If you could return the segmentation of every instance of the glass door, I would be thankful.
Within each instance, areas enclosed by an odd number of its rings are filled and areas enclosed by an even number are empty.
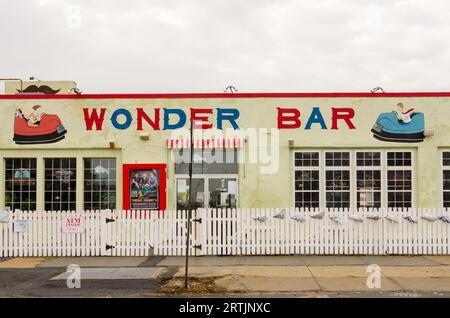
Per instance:
[[[208,206],[211,208],[235,208],[237,205],[237,178],[223,177],[219,177],[216,176],[212,177],[207,177],[208,191]]]
[[[177,210],[188,210],[188,202],[189,182],[189,178],[176,178],[176,206]],[[193,177],[192,182],[192,189],[193,187],[192,194],[192,209],[203,208],[205,207],[205,179],[203,178]]]
[[[223,175],[194,175],[192,181],[193,191],[192,193],[193,199],[192,209],[205,208],[233,208],[237,207],[238,185],[237,176]],[[187,202],[188,198],[189,184],[189,178],[185,176],[178,176],[176,179],[176,206],[177,210],[187,210],[188,206]]]

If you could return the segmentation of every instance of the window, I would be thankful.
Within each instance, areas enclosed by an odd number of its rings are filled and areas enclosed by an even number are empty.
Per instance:
[[[195,149],[193,156],[193,174],[238,174],[238,164],[237,149],[209,148],[211,149]],[[174,149],[175,163],[175,174],[189,174],[190,150],[188,149]]]
[[[84,158],[84,209],[89,210],[112,209],[116,209],[116,159],[112,158]]]
[[[387,207],[412,207],[412,163],[411,152],[387,152]]]
[[[357,207],[372,207],[377,208],[381,207],[381,152],[356,152],[356,180],[357,202]]]
[[[319,152],[297,152],[295,155],[295,171],[294,176],[295,202],[295,206],[299,207],[312,208],[319,207],[320,203],[319,170]]]
[[[12,158],[10,159],[5,159],[5,206],[10,208],[12,210],[19,209],[24,211],[35,210],[36,208],[36,158]]]
[[[295,153],[295,166],[298,167],[319,167],[319,152],[299,152]]]
[[[45,210],[50,211],[55,211],[76,210],[76,158],[52,158],[50,159],[45,159]]]
[[[346,208],[350,207],[350,152],[325,152],[325,188],[326,192],[325,196],[327,208]]]
[[[233,148],[204,148],[204,149],[194,149],[193,160],[192,201],[192,205],[194,209],[207,207],[214,208],[232,208],[237,206],[238,188],[238,150]],[[189,187],[189,181],[188,177],[189,171],[190,153],[190,149],[174,149],[175,169],[176,205],[179,210],[186,209],[188,205]]]
[[[442,179],[443,199],[443,207],[450,207],[450,151],[446,151],[442,153],[442,167],[443,165],[442,174]]]
[[[311,208],[323,207],[330,208],[366,208],[397,207],[402,208],[413,207],[413,151],[350,150],[346,151],[322,150],[304,151],[295,152],[293,157],[294,167],[293,175],[294,187],[294,203],[296,207]],[[450,150],[443,159],[443,164],[448,166],[448,171],[443,171],[444,189],[444,204],[450,205]]]

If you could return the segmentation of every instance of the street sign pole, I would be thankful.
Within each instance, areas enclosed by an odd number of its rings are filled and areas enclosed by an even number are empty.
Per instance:
[[[188,203],[188,212],[186,224],[186,243],[185,274],[185,289],[189,288],[188,287],[188,270],[190,243],[190,223],[192,212],[192,180],[193,160],[193,156],[194,150],[193,143],[193,121],[191,118],[190,129],[190,151],[189,174],[189,180]]]

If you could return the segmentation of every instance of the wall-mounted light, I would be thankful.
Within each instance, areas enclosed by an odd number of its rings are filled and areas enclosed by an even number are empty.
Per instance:
[[[289,139],[288,141],[289,147],[293,147],[294,145],[294,140],[293,139]]]
[[[116,146],[116,142],[114,140],[110,140],[109,143],[109,147],[110,149],[114,149]]]
[[[141,132],[139,136],[141,140],[149,140],[149,133],[147,132]]]

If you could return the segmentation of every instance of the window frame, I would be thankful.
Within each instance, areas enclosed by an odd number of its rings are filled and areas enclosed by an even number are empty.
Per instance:
[[[321,166],[322,158],[322,154],[320,151],[316,150],[307,150],[303,151],[294,151],[293,154],[293,168],[294,166],[293,173],[292,183],[293,195],[293,206],[295,206],[296,202],[295,196],[297,191],[298,192],[302,192],[298,190],[296,190],[295,181],[296,183],[295,172],[298,171],[318,171],[319,179],[319,187],[317,191],[313,190],[307,192],[311,193],[316,192],[318,191],[319,195],[319,201],[318,199],[319,205],[319,209],[322,205],[322,190],[323,188],[321,180],[322,180],[322,171]],[[295,154],[298,153],[315,153],[313,152],[317,152],[319,156],[318,157],[319,164],[316,166],[296,166],[295,163],[296,157],[295,159]]]
[[[362,150],[358,150],[354,150],[354,174],[355,208],[359,209],[358,208],[358,193],[363,191],[359,191],[357,183],[358,183],[358,177],[357,175],[359,171],[380,171],[380,190],[375,190],[369,191],[373,193],[380,192],[380,207],[383,207],[383,203],[386,202],[386,196],[384,192],[384,182],[385,177],[383,171],[383,165],[385,161],[385,152],[378,149]],[[357,162],[358,158],[357,157],[357,153],[365,153],[369,152],[373,153],[378,152],[380,153],[380,166],[358,166]],[[359,207],[362,208],[374,208],[372,207]]]
[[[7,167],[6,160],[21,160],[21,168],[22,166],[22,160],[35,160],[35,165],[34,169],[35,177],[34,182],[35,180],[35,186],[34,191],[28,190],[28,194],[30,198],[30,196],[33,191],[35,195],[34,202],[34,209],[29,210],[37,210],[39,185],[38,159],[37,157],[17,156],[6,156],[2,158],[3,172],[2,170],[3,178],[3,193],[2,193],[4,200],[5,209],[8,203],[6,201],[6,193],[9,192],[13,193],[16,191],[7,191]],[[22,205],[22,191],[20,191],[20,198],[19,205]],[[11,205],[11,211],[14,211],[16,209]],[[29,207],[32,201],[29,200],[27,204]],[[30,178],[27,178],[31,180],[31,168],[30,170]],[[12,202],[11,204],[16,204]]]
[[[233,155],[235,156],[236,162],[230,163],[225,161],[224,164],[236,164],[236,172],[217,173],[205,172],[200,173],[197,171],[193,171],[192,176],[193,179],[204,179],[204,206],[209,208],[209,195],[210,197],[208,179],[221,178],[227,178],[236,179],[236,192],[235,196],[236,200],[236,208],[240,207],[239,206],[239,184],[240,180],[239,173],[241,169],[240,162],[241,149],[233,147],[231,148],[215,147],[217,148],[194,148],[194,155],[196,151],[202,151],[202,157],[205,150],[211,151],[214,149],[222,151],[224,155],[224,159],[226,160],[226,151],[233,151]],[[176,156],[174,151],[179,151],[183,149],[183,151],[190,151],[189,148],[175,148],[170,151],[172,151],[173,159],[175,159],[170,162],[173,168],[173,179],[174,191],[173,189],[174,208],[177,209],[177,183],[179,179],[184,179],[189,178],[189,174],[187,172],[183,173],[177,172],[176,167]],[[194,158],[194,164],[196,163]]]
[[[312,167],[295,167],[295,154],[299,152],[319,152],[319,167],[313,167],[319,169],[319,209],[326,209],[326,183],[325,176],[326,170],[350,170],[350,205],[349,209],[357,209],[357,170],[381,170],[381,203],[380,208],[387,208],[388,204],[388,183],[387,176],[388,170],[411,170],[411,208],[416,207],[416,183],[415,179],[416,173],[416,161],[417,149],[405,148],[325,148],[304,148],[300,149],[292,149],[291,164],[292,169],[291,178],[291,183],[292,189],[290,193],[292,206],[296,207],[295,194],[295,170],[311,170]],[[349,167],[343,166],[325,166],[325,152],[350,152],[350,163]],[[411,166],[387,166],[387,152],[407,152],[411,153]],[[357,152],[380,152],[380,166],[357,166]],[[371,209],[371,207],[362,207],[359,209]]]
[[[328,192],[349,193],[349,207],[331,207],[328,209],[337,209],[341,208],[344,209],[348,209],[352,208],[353,196],[352,182],[353,178],[353,154],[351,150],[338,150],[332,149],[330,150],[323,150],[322,155],[322,162],[319,161],[319,166],[323,167],[323,180],[319,180],[319,184],[322,184],[324,192],[323,193],[322,207],[327,209],[327,199],[326,197]],[[327,179],[326,175],[328,171],[348,171],[349,177],[349,190],[327,190]],[[327,160],[326,155],[328,153],[349,153],[349,165],[347,166],[339,165],[341,166],[330,165],[332,166],[327,166],[326,161]],[[334,157],[332,160],[335,161]],[[341,157],[341,161],[343,160]]]
[[[449,207],[445,207],[444,202],[444,170],[449,170],[450,172],[450,165],[447,166],[443,164],[443,156],[444,152],[449,152],[450,154],[450,149],[441,149],[440,152],[440,158],[439,156],[440,164],[440,196],[441,200],[440,204],[442,208],[450,208],[450,205]],[[448,190],[449,191],[450,193],[450,190]]]
[[[77,194],[78,180],[78,175],[77,177],[79,167],[78,166],[78,161],[76,156],[72,157],[66,157],[57,156],[53,157],[47,157],[43,158],[43,166],[44,170],[43,181],[43,187],[42,191],[44,198],[44,211],[70,211],[77,210],[77,203],[80,199]],[[62,197],[63,192],[67,192],[69,200],[67,201],[60,201],[59,204],[59,209],[54,209],[54,205],[58,204],[53,201],[48,202],[45,198],[47,193],[46,186],[47,181],[50,181],[52,184],[52,189],[55,180],[46,178],[47,169],[46,162],[48,160],[52,160],[52,165],[51,170],[54,171],[54,160],[67,160],[70,162],[72,159],[76,165],[74,167],[70,166],[69,170],[74,170],[74,176],[69,179],[69,185],[73,180],[75,183],[75,188],[67,191],[62,191],[60,188],[59,192]],[[69,208],[65,209],[61,208],[63,204],[67,204]],[[49,204],[53,207],[51,209],[47,209],[45,205]],[[74,203],[74,209],[70,209],[70,204]],[[59,193],[52,190],[50,192],[53,198],[53,193]],[[72,192],[75,198],[71,201]],[[61,180],[60,183],[61,188]]]
[[[414,208],[415,206],[415,151],[411,150],[397,149],[391,150],[393,149],[385,149],[385,160],[384,164],[385,166],[384,172],[385,178],[385,207],[388,208],[388,192],[389,194],[388,185],[388,171],[398,171],[411,170],[411,206],[408,208]],[[407,152],[411,153],[411,166],[388,166],[388,152]],[[390,190],[396,192],[409,192],[409,190]],[[403,207],[396,207],[401,209]],[[395,206],[391,208],[396,208]]]
[[[110,202],[109,197],[107,202],[108,207],[104,209],[110,209],[112,210],[117,209],[117,204],[118,182],[118,165],[116,157],[83,157],[82,160],[83,165],[82,170],[83,176],[82,178],[83,196],[82,200],[83,204],[83,210],[101,210],[102,208],[97,209],[93,209],[92,205],[96,203],[103,204],[100,198],[98,202],[93,200],[87,201],[85,199],[86,193],[91,193],[91,196],[95,192],[101,194],[108,193],[108,198],[113,192],[115,200]],[[104,190],[94,191],[92,183],[92,188],[88,192],[86,185],[87,181],[95,182],[97,180],[91,179],[86,179],[86,171],[93,170],[93,168],[87,169],[86,164],[86,160],[101,160],[99,161],[106,160],[114,160],[114,179],[108,177],[108,190]],[[115,188],[112,192],[110,189],[110,181],[115,180]],[[88,201],[92,207],[88,208],[86,205]],[[109,207],[113,203],[114,208]]]

